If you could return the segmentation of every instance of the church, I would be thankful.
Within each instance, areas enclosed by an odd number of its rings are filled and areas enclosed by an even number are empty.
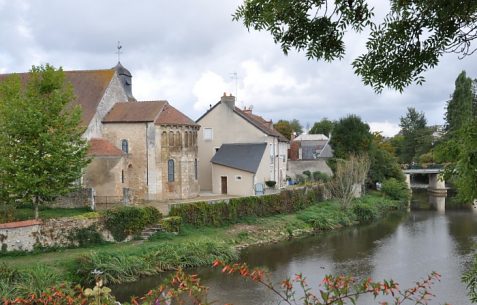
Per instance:
[[[158,200],[185,199],[195,197],[199,194],[197,149],[197,133],[200,126],[166,101],[137,101],[132,94],[132,74],[118,62],[114,68],[101,70],[65,71],[65,76],[72,84],[75,96],[74,105],[80,105],[82,109],[82,123],[86,129],[83,136],[90,143],[89,154],[92,160],[85,170],[82,179],[82,188],[91,189],[97,203],[129,202],[141,200]],[[20,74],[20,78],[26,78],[28,74]],[[0,75],[1,82],[7,75]]]

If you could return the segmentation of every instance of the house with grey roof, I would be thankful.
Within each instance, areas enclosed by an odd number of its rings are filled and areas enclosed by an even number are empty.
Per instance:
[[[326,162],[328,159],[333,158],[333,150],[329,143],[330,139],[326,136],[322,134],[302,134],[297,137],[292,139],[290,146],[289,155],[288,168],[287,175],[292,178],[296,177],[296,175],[302,175],[304,171],[316,172],[317,171],[332,175],[332,172]]]
[[[201,130],[198,134],[199,182],[201,190],[216,193],[239,195],[254,195],[254,185],[264,185],[265,181],[275,181],[278,188],[286,184],[287,153],[289,144],[288,139],[273,128],[273,123],[252,112],[252,109],[241,109],[235,106],[235,97],[231,95],[224,95],[219,102],[213,106],[195,122],[201,125]],[[251,167],[246,167],[249,162]],[[256,164],[257,160],[261,161]]]
[[[211,160],[213,177],[220,177],[220,179],[214,179],[212,185],[212,193],[221,193],[242,196],[253,194],[256,188],[256,181],[261,180],[260,177],[266,177],[269,175],[268,170],[268,165],[265,152],[267,147],[267,143],[235,143],[233,144],[222,144]]]

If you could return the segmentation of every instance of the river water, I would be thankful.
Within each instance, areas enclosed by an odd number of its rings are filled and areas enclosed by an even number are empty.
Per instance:
[[[433,271],[439,272],[442,276],[441,281],[435,284],[431,291],[437,295],[429,304],[442,304],[446,302],[456,305],[470,304],[465,287],[460,280],[461,276],[471,265],[477,239],[477,213],[461,210],[449,210],[442,212],[426,209],[427,194],[418,192],[414,197],[414,205],[420,209],[408,213],[394,214],[375,224],[353,227],[330,232],[324,232],[311,236],[270,245],[253,247],[242,251],[240,260],[252,266],[262,266],[271,271],[272,280],[278,283],[285,278],[301,272],[305,275],[311,287],[317,288],[326,274],[347,274],[363,279],[370,277],[375,280],[394,279],[403,288],[412,287],[414,282],[425,277]],[[198,273],[204,284],[209,287],[209,300],[216,300],[218,304],[231,303],[237,305],[279,304],[275,296],[268,290],[235,276],[224,275],[209,267],[190,271]],[[158,285],[162,279],[162,276],[143,279],[139,282],[120,286],[113,289],[119,299],[124,299],[128,296],[142,294]],[[359,304],[378,304],[369,298],[361,298]]]

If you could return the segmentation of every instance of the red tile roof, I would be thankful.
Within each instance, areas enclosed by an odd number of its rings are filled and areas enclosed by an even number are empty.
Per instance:
[[[194,121],[178,110],[172,106],[168,104],[166,104],[161,112],[155,121],[156,126],[157,125],[186,125],[199,126]]]
[[[274,129],[272,122],[266,120],[262,117],[251,113],[251,111],[246,111],[242,110],[237,107],[235,107],[233,111],[242,117],[266,134],[271,136],[278,137],[280,141],[285,142],[289,142],[289,140],[279,132],[278,131]]]
[[[122,152],[122,151],[110,142],[108,140],[100,138],[92,138],[89,142],[90,146],[89,147],[88,155],[92,156],[96,156],[101,157],[99,156],[112,157],[121,157],[123,153]]]
[[[38,220],[27,220],[25,221],[12,222],[8,223],[0,224],[0,229],[11,229],[16,228],[25,227],[42,224],[42,221]]]
[[[194,121],[172,106],[166,101],[146,101],[142,102],[138,102],[133,102],[117,103],[103,119],[103,123],[122,123],[145,122],[153,122],[157,125],[185,125],[198,126]]]
[[[80,105],[82,109],[82,124],[87,127],[93,117],[100,102],[115,73],[115,69],[106,69],[104,70],[96,70],[74,71],[65,71],[66,79],[72,83],[74,93],[76,98],[70,105]],[[28,79],[29,73],[18,73],[23,83],[26,83]],[[4,80],[13,74],[0,74],[0,82]]]
[[[149,101],[147,102],[132,102],[118,103],[114,105],[114,106],[104,118],[102,123],[117,123],[150,122],[154,122],[158,116],[163,110],[164,106],[168,104],[167,101]]]

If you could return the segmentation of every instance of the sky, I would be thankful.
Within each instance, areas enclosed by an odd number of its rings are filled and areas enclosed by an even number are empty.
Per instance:
[[[477,55],[460,60],[456,54],[447,54],[441,58],[438,67],[423,74],[427,81],[422,86],[414,85],[407,88],[401,93],[393,90],[385,90],[380,94],[365,86],[353,72],[350,62],[365,51],[366,34],[347,33],[345,37],[347,54],[341,61],[325,62],[309,61],[303,53],[292,52],[286,57],[267,32],[248,31],[241,23],[232,20],[232,15],[241,0],[139,0],[135,1],[115,0],[89,0],[75,1],[53,0],[0,0],[0,73],[26,72],[34,65],[49,63],[65,70],[84,70],[109,69],[117,64],[117,43],[121,42],[120,62],[133,74],[133,94],[139,100],[165,100],[194,120],[198,118],[226,92],[237,96],[237,107],[253,107],[253,112],[273,121],[298,119],[306,129],[324,117],[335,120],[350,114],[356,114],[369,124],[373,131],[382,131],[384,135],[391,136],[399,131],[399,120],[410,106],[424,112],[429,125],[442,124],[446,102],[453,91],[455,78],[464,69],[471,78],[477,77]],[[386,12],[387,1],[371,0],[375,5],[376,19],[381,18]]]

